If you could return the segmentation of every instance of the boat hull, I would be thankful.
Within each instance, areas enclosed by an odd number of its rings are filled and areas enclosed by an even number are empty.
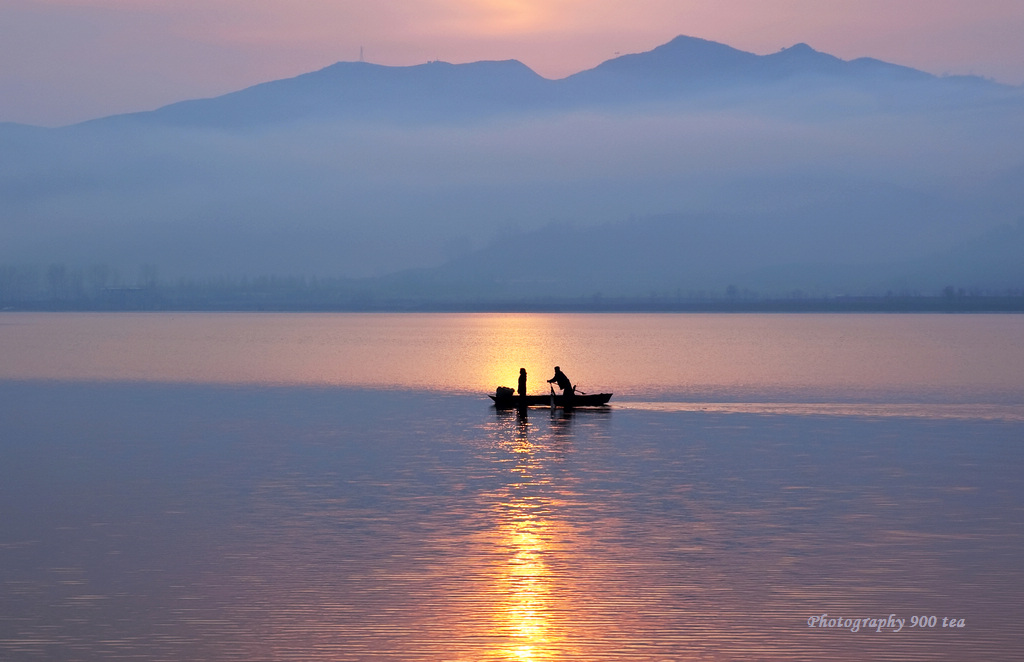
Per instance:
[[[489,395],[497,409],[513,409],[535,406],[552,407],[552,395],[531,395],[521,396],[517,395],[505,396]],[[600,394],[576,394],[571,396],[559,395],[554,395],[554,406],[564,408],[593,407],[606,406],[612,396],[611,392]]]

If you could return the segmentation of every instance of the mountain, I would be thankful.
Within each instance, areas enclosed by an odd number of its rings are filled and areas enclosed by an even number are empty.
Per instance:
[[[629,295],[654,291],[719,292],[730,285],[759,292],[811,291],[852,293],[896,287],[1020,287],[1013,269],[999,265],[1018,256],[1012,243],[1003,251],[986,239],[1024,214],[1024,90],[969,77],[941,77],[868,58],[844,61],[803,44],[762,56],[701,39],[681,37],[645,53],[625,55],[560,80],[544,79],[517,61],[389,67],[362,62],[340,63],[294,78],[265,83],[216,98],[186,101],[145,113],[114,116],[58,129],[0,125],[0,264],[44,274],[47,264],[101,265],[127,283],[158,273],[162,279],[258,275],[381,278],[424,293],[535,290]],[[953,272],[941,265],[970,244],[972,268]]]
[[[567,81],[584,95],[601,92],[608,99],[621,98],[623,93],[631,94],[632,100],[670,98],[715,89],[724,89],[741,85],[771,85],[791,78],[800,79],[804,85],[811,79],[844,81],[875,75],[891,75],[895,72],[905,72],[920,79],[932,79],[928,74],[878,62],[879,67],[869,69],[863,61],[846,62],[828,54],[818,52],[805,44],[799,44],[770,55],[760,56],[711,41],[681,36],[648,52],[621,56],[569,77]]]
[[[621,98],[622,92],[642,98],[673,96],[698,90],[702,87],[712,85],[721,86],[734,84],[738,80],[755,80],[762,75],[764,58],[711,41],[681,36],[648,52],[621,56],[603,63],[592,69],[571,76],[565,80],[581,95],[595,94],[608,99]]]
[[[970,77],[943,79],[906,67],[867,58],[845,61],[800,44],[763,57],[704,39],[681,36],[648,52],[620,56],[562,80],[546,80],[516,60],[453,64],[437,61],[415,66],[385,66],[362,62],[342,62],[293,78],[264,83],[215,98],[179,102],[153,111],[92,120],[84,125],[118,125],[132,123],[233,129],[305,121],[353,121],[376,123],[431,123],[454,124],[486,118],[550,111],[560,112],[698,99],[710,92],[741,89],[764,94],[788,83],[806,87],[857,86],[892,96],[894,82],[911,95],[921,94],[921,84],[935,91],[962,94],[968,86],[974,95],[1007,93],[1005,86]]]
[[[442,62],[435,62],[409,67],[391,67],[362,62],[340,62],[320,70],[293,78],[265,83],[216,98],[181,102],[151,112],[98,120],[103,123],[130,121],[169,125],[232,128],[310,120],[342,119],[352,121],[391,122],[424,121],[454,123],[481,116],[519,112],[544,104],[548,96],[547,81],[516,60],[456,65]]]

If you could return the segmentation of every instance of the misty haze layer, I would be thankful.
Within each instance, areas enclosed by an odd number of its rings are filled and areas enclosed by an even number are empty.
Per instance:
[[[563,80],[547,81],[517,62],[394,67],[351,62],[213,99],[185,102],[147,113],[112,117],[60,129],[0,125],[0,264],[107,265],[133,277],[141,265],[152,265],[163,278],[278,274],[341,277],[381,276],[418,268],[409,278],[475,296],[528,294],[533,289],[565,295],[642,295],[652,291],[721,291],[729,285],[756,292],[852,293],[938,289],[946,285],[1003,290],[1022,287],[1024,272],[1024,92],[978,79],[940,78],[873,60],[842,61],[801,45],[770,56],[756,56],[710,42],[682,37],[648,53],[625,56]]]

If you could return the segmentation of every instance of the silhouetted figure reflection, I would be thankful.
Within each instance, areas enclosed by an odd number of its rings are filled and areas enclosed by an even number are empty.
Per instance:
[[[556,384],[565,396],[569,396],[573,395],[575,389],[573,387],[568,377],[561,371],[559,366],[555,366],[554,371],[554,376],[546,382]]]
[[[527,373],[525,368],[521,368],[519,373],[518,384],[517,392],[519,396],[526,396]]]

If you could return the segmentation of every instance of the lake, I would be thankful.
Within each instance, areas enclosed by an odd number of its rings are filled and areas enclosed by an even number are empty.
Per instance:
[[[1017,660],[1024,651],[1024,559],[1024,315],[38,314],[2,313],[0,322],[0,660],[67,660]],[[530,392],[543,393],[556,363],[586,392],[615,392],[610,408],[497,412],[486,397],[498,385],[514,386],[520,366],[528,369]]]

